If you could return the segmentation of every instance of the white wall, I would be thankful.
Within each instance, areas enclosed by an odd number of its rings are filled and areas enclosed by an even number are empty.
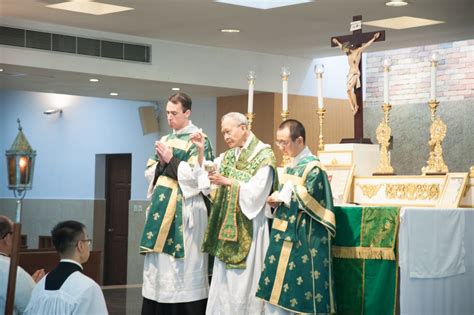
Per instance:
[[[14,91],[0,91],[0,133],[1,137],[0,148],[2,153],[10,147],[17,133],[16,117],[21,119],[24,133],[37,154],[33,185],[33,189],[27,194],[27,198],[35,199],[93,199],[96,194],[95,177],[96,154],[132,153],[132,183],[131,200],[144,200],[147,185],[143,177],[144,164],[153,151],[153,142],[160,136],[156,134],[143,135],[138,112],[138,107],[151,104],[147,102],[95,98],[45,93]],[[200,100],[193,100],[193,121],[206,131],[215,145],[216,98]],[[1,165],[0,198],[12,198],[11,192],[7,190],[6,169],[4,161]],[[44,115],[42,111],[60,105],[64,111],[62,115]],[[168,132],[164,115],[162,115],[162,132]]]
[[[305,84],[308,69],[312,69],[312,60],[308,59],[238,50],[195,45],[153,39],[70,27],[17,19],[9,17],[2,17],[2,24],[7,26],[93,38],[115,40],[134,43],[148,44],[152,46],[152,64],[146,64],[131,62],[116,61],[107,59],[8,46],[0,46],[0,63],[10,64],[67,71],[169,82],[242,89],[247,89],[248,85],[246,77],[249,70],[254,70],[257,75],[255,90],[269,92],[281,92],[280,67],[289,66],[293,83],[289,88],[289,94],[315,95],[315,89],[310,85]],[[315,81],[313,75],[310,81]]]

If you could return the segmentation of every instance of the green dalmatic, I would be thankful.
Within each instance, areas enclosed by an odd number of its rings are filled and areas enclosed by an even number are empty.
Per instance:
[[[286,181],[291,181],[293,185],[292,199],[289,208],[283,204],[276,209],[271,231],[270,242],[256,295],[272,304],[287,310],[298,313],[325,314],[335,313],[334,283],[332,273],[331,246],[335,231],[335,220],[331,190],[326,173],[322,169],[318,159],[313,155],[309,155],[298,162],[297,166],[285,168],[279,184],[284,185]]]
[[[143,253],[155,252],[168,254],[176,258],[185,258],[183,230],[184,232],[183,219],[183,196],[177,180],[171,178],[164,175],[160,175],[156,183],[148,210],[148,214],[145,225],[140,245],[140,252]],[[191,166],[197,163],[198,152],[196,147],[190,140],[190,133],[183,134],[171,134],[164,137],[160,140],[172,148],[173,153],[173,157],[181,161],[188,162]],[[212,149],[209,140],[205,136],[205,158],[208,160],[213,160]],[[147,163],[148,168],[159,162],[156,154]]]

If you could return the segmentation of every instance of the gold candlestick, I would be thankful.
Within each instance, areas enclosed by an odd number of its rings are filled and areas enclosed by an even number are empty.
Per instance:
[[[442,142],[446,135],[447,127],[441,119],[436,113],[439,102],[435,100],[431,100],[428,102],[431,112],[431,116],[430,139],[428,143],[430,147],[429,159],[426,166],[421,169],[423,175],[442,175],[448,173],[448,168],[444,161],[443,154],[442,146]]]
[[[318,108],[317,113],[319,117],[319,123],[320,131],[319,138],[318,151],[323,151],[324,149],[324,139],[323,132],[324,118],[326,111],[326,109],[324,108]]]
[[[250,112],[248,113],[246,113],[246,117],[248,121],[248,129],[251,130],[252,128],[252,124],[255,117],[255,114]]]
[[[282,165],[280,166],[284,167],[288,165],[290,165],[292,158],[287,155],[283,154],[282,161]],[[281,114],[282,122],[288,119],[289,115],[289,111],[283,111],[282,109],[280,116]]]
[[[391,129],[389,126],[389,118],[391,107],[390,103],[385,103],[382,107],[384,113],[384,117],[382,121],[379,125],[376,130],[377,141],[379,142],[380,148],[380,161],[375,173],[372,175],[394,175],[394,170],[391,164],[390,159],[388,154],[389,150],[390,141],[391,133]]]

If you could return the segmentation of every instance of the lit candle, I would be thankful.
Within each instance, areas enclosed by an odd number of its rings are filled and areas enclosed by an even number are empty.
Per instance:
[[[253,106],[254,88],[254,82],[256,77],[254,71],[249,71],[248,75],[247,77],[249,86],[248,93],[248,108],[247,112],[249,113],[253,113]]]
[[[26,184],[26,171],[28,163],[28,159],[27,158],[22,156],[22,157],[19,158],[19,162],[20,178],[20,184]]]
[[[323,93],[322,82],[324,70],[324,65],[320,64],[322,65],[316,65],[315,67],[315,71],[317,78],[317,83],[318,103],[318,108],[323,110],[324,106]]]
[[[384,104],[389,104],[389,74],[391,62],[389,58],[385,59],[383,63],[384,69]]]
[[[288,69],[289,68],[283,67],[281,69],[281,73],[280,73],[282,80],[282,112],[287,112],[288,110],[288,80],[290,73]]]
[[[437,61],[437,56],[434,52],[431,57],[431,84],[430,99],[431,101],[435,101],[436,99],[436,75]]]

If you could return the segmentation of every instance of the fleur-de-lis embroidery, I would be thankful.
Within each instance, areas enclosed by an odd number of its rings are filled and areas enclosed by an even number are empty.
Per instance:
[[[167,243],[170,247],[174,242],[172,238],[171,238],[170,237],[167,241]]]
[[[182,232],[183,232],[183,227],[182,223],[179,227],[179,231]]]
[[[307,255],[303,255],[301,258],[303,263],[306,263],[308,260],[309,259]]]
[[[304,227],[306,223],[306,219],[302,219],[301,222],[301,227]]]
[[[283,214],[282,217],[283,220],[286,220],[287,219],[287,215],[285,214]]]
[[[296,299],[294,298],[290,300],[290,303],[292,307],[295,307],[298,303]]]
[[[289,266],[289,270],[293,270],[296,266],[294,262],[292,261],[291,261],[288,266]]]
[[[319,279],[320,274],[317,270],[315,271],[311,271],[311,275],[313,279]]]
[[[160,217],[159,213],[154,213],[153,216],[154,220],[157,221]]]
[[[180,244],[176,244],[175,247],[176,251],[179,252],[182,247]]]
[[[326,207],[326,203],[325,200],[321,200],[320,203],[322,207]]]
[[[285,239],[285,241],[291,242],[291,237],[290,236],[286,236]]]
[[[318,185],[318,189],[321,190],[323,189],[323,185],[322,182],[319,182]]]
[[[328,281],[325,281],[324,286],[325,284],[325,289],[328,289],[329,285]]]
[[[177,196],[177,200],[179,203],[182,199],[182,196],[180,195]]]
[[[153,237],[153,233],[151,232],[149,232],[145,235],[147,235],[147,239],[151,239]]]
[[[162,201],[166,198],[164,194],[162,192],[159,196],[159,200]]]
[[[322,301],[323,296],[319,293],[315,296],[315,300],[316,299],[318,303]]]
[[[313,247],[310,251],[312,257],[315,257],[316,256],[318,251],[314,248]]]
[[[274,236],[275,242],[279,242],[280,238],[281,240],[281,236],[279,233]]]
[[[276,259],[274,255],[271,255],[269,258],[270,265],[271,264],[273,264],[274,263]]]
[[[305,293],[306,300],[310,300],[312,297],[312,293],[308,291]]]
[[[300,275],[296,280],[298,285],[300,285],[304,282],[302,277]]]
[[[283,286],[283,289],[285,293],[289,290],[289,286],[286,282]]]
[[[322,244],[326,244],[328,240],[328,238],[324,236],[320,239],[320,240]]]
[[[262,271],[265,271],[266,267],[266,264],[264,262]]]
[[[327,267],[329,265],[329,261],[326,257],[323,261],[324,266]]]
[[[270,280],[267,276],[264,280],[265,285],[268,285],[270,282]]]
[[[289,222],[291,223],[295,223],[294,222],[296,219],[295,215],[291,215],[289,218]]]

